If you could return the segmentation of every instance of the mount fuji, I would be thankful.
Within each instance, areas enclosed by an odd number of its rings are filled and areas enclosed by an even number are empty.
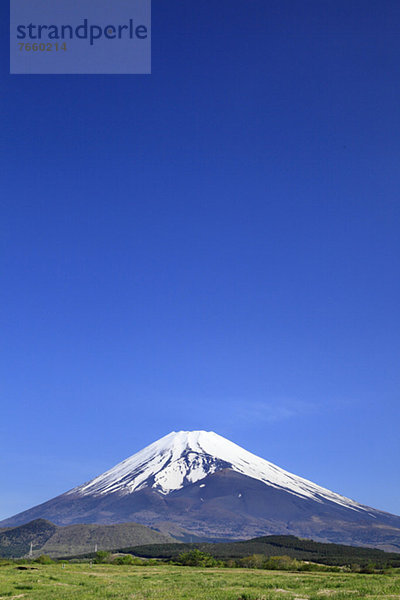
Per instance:
[[[94,479],[42,504],[0,522],[0,527],[16,526],[40,518],[45,518],[60,526],[78,523],[95,523],[108,524],[135,521],[182,539],[188,539],[192,536],[205,539],[241,539],[265,535],[281,534],[312,538],[317,541],[342,543],[371,546],[394,551],[400,551],[400,517],[374,509],[347,498],[290,473],[255,455],[213,432],[198,431],[170,433]]]

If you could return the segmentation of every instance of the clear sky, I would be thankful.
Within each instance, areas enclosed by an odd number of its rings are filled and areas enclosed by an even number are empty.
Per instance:
[[[84,482],[174,429],[211,429],[288,470],[368,505],[400,514],[399,278],[400,4],[393,0],[204,0],[193,2],[153,0],[153,74],[149,76],[8,76],[8,12],[1,6],[1,241],[0,518],[4,518]]]

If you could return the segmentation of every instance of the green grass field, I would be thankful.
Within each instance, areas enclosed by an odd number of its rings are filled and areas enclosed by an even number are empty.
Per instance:
[[[16,565],[4,565],[0,567],[0,600],[7,600],[20,598],[26,600],[72,600],[76,599],[99,600],[113,599],[126,600],[294,600],[320,600],[324,598],[335,600],[353,599],[357,600],[366,599],[371,600],[400,599],[400,574],[375,575],[346,573],[292,573],[245,569],[205,569],[164,565],[147,567],[77,564],[66,563],[63,569],[61,564],[43,565],[32,565],[36,570],[19,570]]]

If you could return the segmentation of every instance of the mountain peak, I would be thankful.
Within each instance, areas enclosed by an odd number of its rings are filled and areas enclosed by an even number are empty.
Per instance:
[[[170,447],[178,448],[182,449],[186,448],[190,448],[197,451],[202,451],[204,445],[219,441],[220,444],[231,443],[226,439],[212,431],[199,430],[189,431],[182,430],[180,431],[173,431],[158,440],[146,448],[154,446],[158,449]]]

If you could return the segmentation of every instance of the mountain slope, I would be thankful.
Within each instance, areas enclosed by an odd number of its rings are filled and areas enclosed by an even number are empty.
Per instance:
[[[0,530],[0,557],[11,557],[16,558],[26,556],[29,552],[31,542],[33,546],[33,556],[44,554],[54,557],[89,552],[93,552],[96,546],[98,550],[109,550],[128,545],[161,544],[176,541],[169,537],[138,523],[126,523],[113,525],[81,524],[59,527],[44,519],[38,519],[22,526]]]
[[[281,469],[269,462],[246,451],[235,444],[212,432],[172,432],[98,477],[47,502],[4,521],[3,525],[16,525],[42,517],[61,525],[77,523],[117,523],[135,521],[167,532],[182,528],[191,534],[210,539],[238,539],[274,534],[287,534],[313,538],[319,541],[373,546],[394,551],[400,549],[400,518],[365,506]]]
[[[54,524],[44,519],[38,519],[31,522],[15,528],[9,528],[0,530],[0,557],[21,557],[27,555],[30,549],[30,543],[37,547],[41,547],[53,536],[57,529]]]

